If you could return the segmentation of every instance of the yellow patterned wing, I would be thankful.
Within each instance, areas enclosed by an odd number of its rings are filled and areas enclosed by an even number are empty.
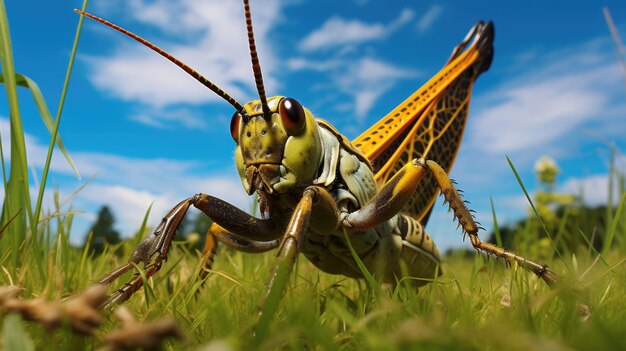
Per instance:
[[[383,184],[412,159],[424,157],[435,161],[448,173],[457,154],[465,126],[473,83],[480,73],[486,71],[490,66],[493,54],[494,27],[491,22],[479,22],[472,29],[464,40],[454,50],[446,65],[422,87],[352,142],[370,161],[374,169],[377,182]],[[417,190],[403,211],[425,224],[433,204],[438,194],[438,188],[433,178],[429,176],[418,185]]]

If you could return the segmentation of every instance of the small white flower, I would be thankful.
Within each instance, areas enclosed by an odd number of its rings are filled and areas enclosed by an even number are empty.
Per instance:
[[[559,169],[557,164],[555,160],[548,156],[542,156],[535,164],[535,172],[539,173],[543,173],[544,172],[549,171],[553,173],[558,173]]]

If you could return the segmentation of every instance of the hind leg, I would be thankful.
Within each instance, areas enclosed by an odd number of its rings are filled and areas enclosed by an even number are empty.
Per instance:
[[[436,162],[422,158],[412,160],[401,169],[386,183],[379,190],[362,208],[354,212],[343,215],[342,224],[347,227],[357,231],[371,228],[388,220],[400,212],[415,191],[419,182],[429,173],[433,175],[445,199],[464,233],[468,235],[474,248],[490,255],[503,258],[510,262],[516,262],[542,279],[549,285],[556,283],[559,279],[557,275],[551,271],[546,266],[489,243],[483,243],[478,236],[479,227],[470,211],[454,186],[448,175]],[[416,249],[422,249],[418,245]],[[411,246],[409,242],[406,246]]]

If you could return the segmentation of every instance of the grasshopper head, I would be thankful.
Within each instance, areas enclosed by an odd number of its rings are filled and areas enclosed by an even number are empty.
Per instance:
[[[317,126],[312,114],[294,99],[278,96],[269,98],[266,102],[270,113],[264,113],[260,99],[246,103],[241,113],[236,111],[231,122],[231,133],[237,145],[235,151],[236,165],[244,187],[249,195],[257,191],[261,197],[277,192],[283,193],[295,188],[308,186],[316,176],[321,154],[321,146]]]

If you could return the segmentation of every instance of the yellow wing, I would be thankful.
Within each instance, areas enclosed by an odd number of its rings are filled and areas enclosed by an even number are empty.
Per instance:
[[[352,142],[370,161],[374,169],[377,182],[383,184],[412,159],[423,157],[436,161],[445,170],[449,172],[457,153],[462,138],[468,111],[472,86],[479,74],[489,68],[493,54],[494,28],[492,22],[480,22],[471,29],[467,36],[454,50],[445,66],[423,86],[379,121]],[[425,224],[438,193],[438,189],[432,177],[428,176],[419,185],[417,190],[403,211]]]

